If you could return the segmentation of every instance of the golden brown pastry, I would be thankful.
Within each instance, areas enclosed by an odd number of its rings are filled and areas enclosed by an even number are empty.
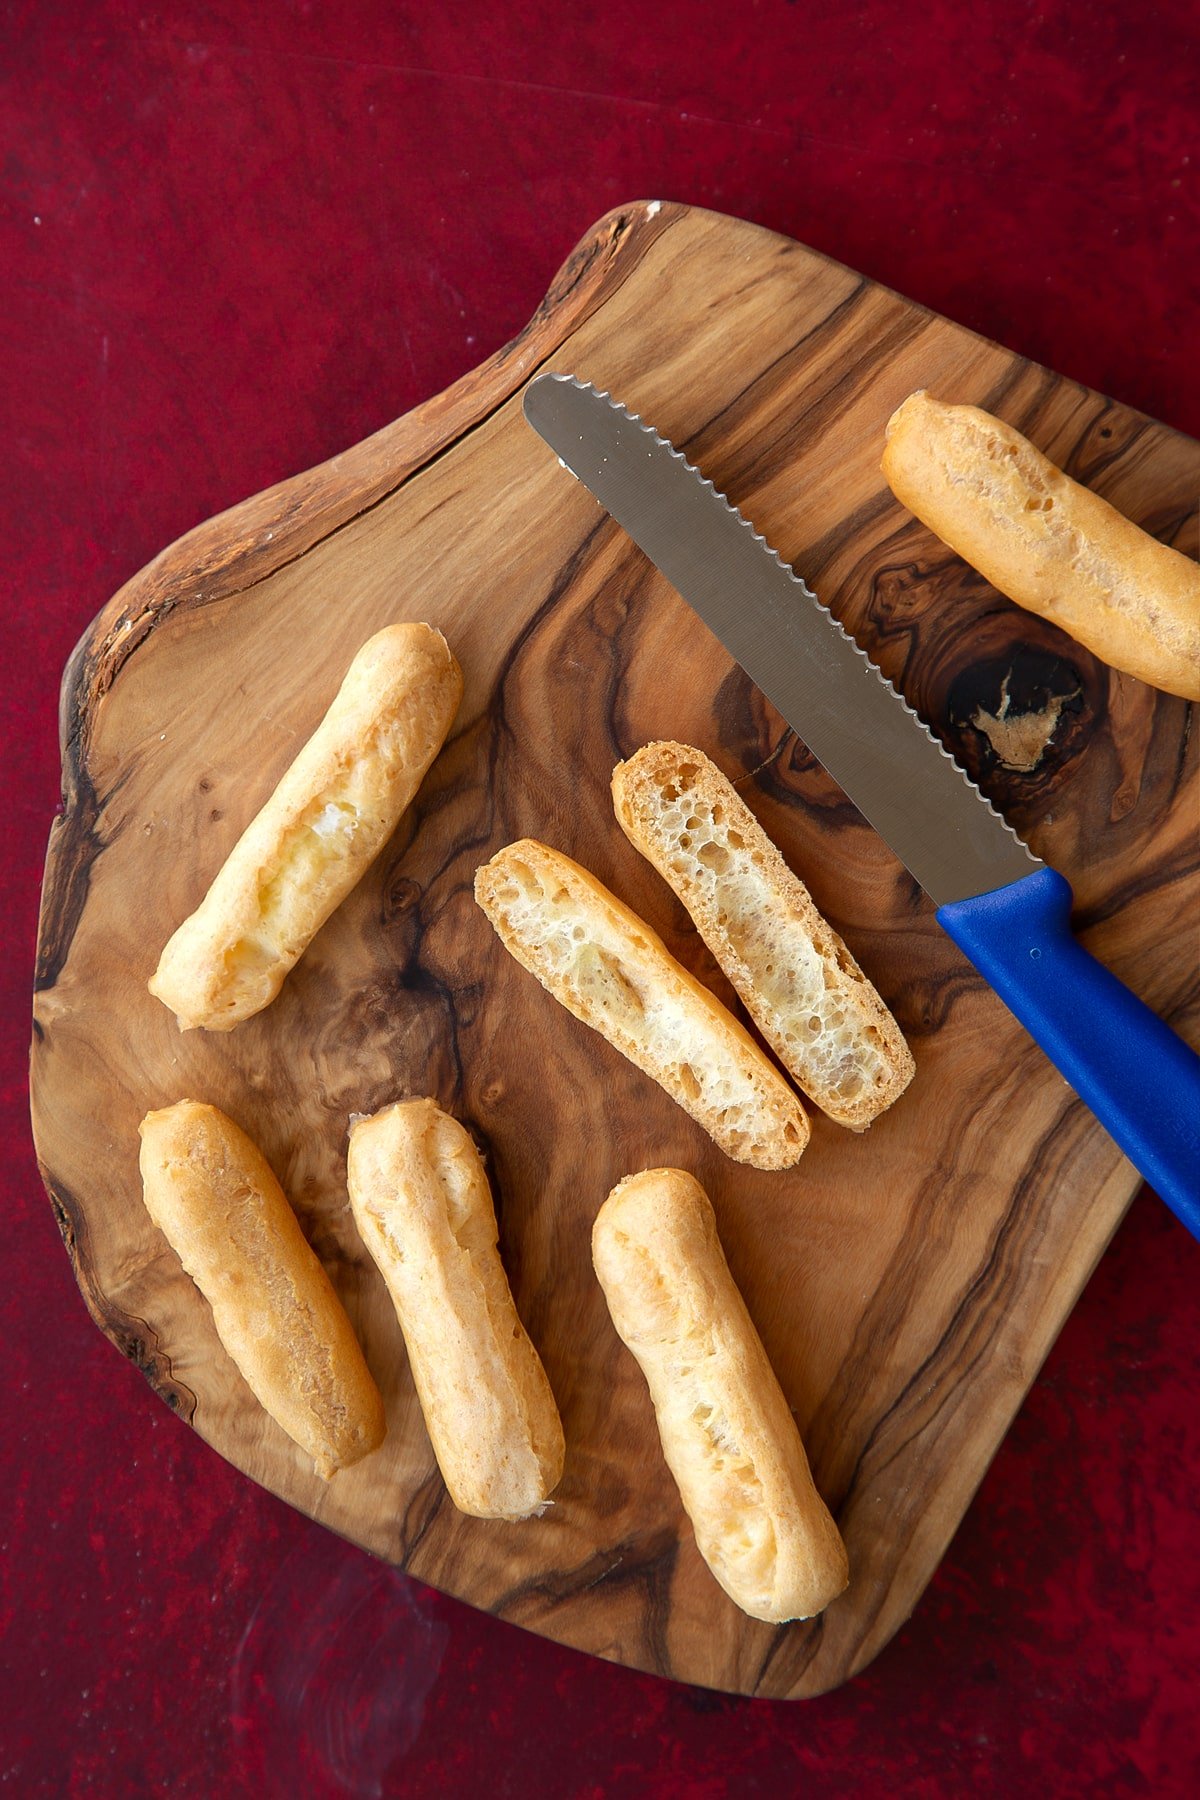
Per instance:
[[[259,1402],[288,1435],[312,1457],[318,1474],[327,1478],[381,1445],[386,1431],[383,1403],[344,1309],[267,1162],[249,1137],[215,1106],[184,1100],[146,1115],[141,1124],[140,1162],[146,1209],[211,1307],[218,1336]]]
[[[561,1477],[564,1458],[563,1429],[544,1368],[518,1316],[498,1252],[496,1215],[480,1155],[465,1128],[428,1099],[394,1104],[351,1125],[348,1160],[349,1195],[360,1236],[384,1277],[405,1338],[415,1386],[438,1464],[455,1507],[479,1518],[521,1519],[541,1510]]]
[[[820,915],[810,896],[728,780],[702,752],[672,741],[648,744],[613,771],[612,790],[616,816],[627,837],[673,888],[767,1041],[803,1091],[835,1121],[859,1132],[894,1102],[916,1070],[900,1028],[836,932]]]
[[[772,1622],[809,1617],[823,1610],[848,1584],[848,1563],[842,1539],[812,1480],[800,1434],[721,1250],[712,1207],[696,1180],[678,1169],[656,1169],[629,1176],[614,1188],[597,1215],[593,1231],[593,1261],[617,1332],[633,1353],[647,1379],[663,1448],[702,1556],[725,1591],[750,1616]]]
[[[450,729],[462,695],[462,674],[442,635],[425,623],[388,626],[368,640],[357,653],[324,719],[230,853],[197,910],[176,930],[163,951],[149,990],[177,1014],[181,1029],[229,1030],[268,1005],[320,927],[356,884],[393,832]]]
[[[1200,700],[1200,564],[1148,535],[1098,495],[1071,480],[1013,428],[976,407],[941,403],[922,390],[910,396],[890,418],[881,469],[898,499],[1010,600],[1061,627],[1102,660],[1156,687],[1191,700]]]
[[[505,847],[476,873],[475,895],[507,950],[565,1007],[660,1084],[701,1125],[728,1156],[764,1170],[794,1166],[809,1140],[809,1125],[799,1098],[728,1010],[672,957],[655,933],[583,868],[561,853],[528,838]]]

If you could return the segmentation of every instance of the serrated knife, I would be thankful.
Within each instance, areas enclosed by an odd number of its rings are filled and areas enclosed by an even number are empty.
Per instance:
[[[1071,888],[1063,877],[1034,857],[850,636],[732,504],[658,432],[594,387],[571,376],[551,373],[536,376],[524,390],[523,409],[530,424],[696,611],[936,903],[938,921],[1016,1016],[1134,1164],[1192,1233],[1200,1238],[1200,1057],[1076,941],[1070,931]]]

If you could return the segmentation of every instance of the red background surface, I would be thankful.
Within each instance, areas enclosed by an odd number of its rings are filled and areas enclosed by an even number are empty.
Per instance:
[[[5,791],[1,884],[5,904],[0,1445],[0,1789],[18,1795],[609,1796],[1171,1794],[1197,1791],[1200,1563],[1194,1519],[1200,1416],[1195,1344],[1200,1251],[1151,1195],[1142,1193],[1064,1332],[914,1618],[866,1674],[836,1694],[799,1706],[715,1697],[586,1660],[429,1593],[319,1530],[236,1475],[164,1408],[89,1322],[39,1184],[26,1126],[29,991],[42,853],[57,794],[56,686],[68,650],[107,597],[161,547],[210,514],[353,443],[478,362],[524,323],[577,238],[612,204],[658,196],[712,206],[790,234],[1070,375],[1200,435],[1199,246],[1195,8],[1016,0],[705,5],[234,5],[31,4],[0,4],[0,255]]]

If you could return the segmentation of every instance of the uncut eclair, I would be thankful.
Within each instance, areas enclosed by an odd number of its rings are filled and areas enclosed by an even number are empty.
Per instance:
[[[654,1406],[663,1452],[695,1532],[697,1547],[720,1584],[743,1612],[774,1623],[812,1616],[825,1608],[848,1584],[847,1556],[838,1530],[814,1485],[800,1434],[721,1249],[712,1207],[698,1182],[680,1170],[656,1169],[629,1176],[615,1187],[597,1214],[593,1230],[593,1261],[615,1328],[642,1368]]]
[[[528,838],[506,846],[476,873],[475,896],[507,950],[565,1007],[660,1084],[701,1126],[728,1156],[764,1170],[795,1165],[809,1140],[809,1125],[798,1096],[728,1010],[672,957],[655,933],[590,874],[564,854]]]
[[[881,469],[898,500],[1011,601],[1060,626],[1099,658],[1155,687],[1190,700],[1200,700],[1200,564],[1142,530],[1099,495],[1072,480],[1014,428],[976,407],[943,403],[921,389],[905,400],[888,421]]]
[[[265,1158],[246,1134],[214,1106],[185,1100],[146,1115],[140,1126],[140,1163],[146,1209],[211,1307],[220,1340],[264,1409],[313,1459],[318,1475],[328,1477],[379,1447],[386,1430],[383,1403],[341,1303]]]
[[[914,1074],[914,1061],[897,1023],[837,933],[821,916],[807,891],[728,780],[702,752],[674,741],[648,744],[614,770],[611,790],[617,819],[628,838],[673,888],[765,1038],[806,1095],[839,1124],[862,1131],[903,1092]]]
[[[497,1248],[497,1223],[488,1182],[478,1151],[466,1129],[429,1098],[394,1104],[353,1123],[349,1139],[348,1186],[353,1214],[365,1246],[379,1268],[396,1309],[428,1433],[450,1497],[460,1511],[480,1518],[522,1519],[540,1510],[561,1478],[564,1458],[564,1432],[544,1368],[519,1318]]]
[[[197,909],[177,929],[162,952],[149,990],[176,1014],[182,1029],[228,1030],[268,1006],[317,931],[349,893],[390,837],[446,737],[462,696],[462,674],[441,633],[423,623],[393,625],[372,636],[357,652],[326,715],[230,853]]]

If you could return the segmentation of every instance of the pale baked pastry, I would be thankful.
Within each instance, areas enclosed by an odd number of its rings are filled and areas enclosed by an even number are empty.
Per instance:
[[[565,1453],[562,1425],[544,1368],[518,1316],[497,1247],[497,1220],[481,1157],[466,1129],[429,1098],[394,1104],[351,1124],[347,1182],[352,1209],[363,1242],[382,1274],[397,1313],[426,1427],[450,1497],[460,1511],[481,1518],[521,1519],[541,1511],[561,1477]]]
[[[798,1096],[734,1017],[671,956],[653,930],[567,855],[527,838],[501,849],[475,876],[475,895],[507,950],[570,1012],[597,1031],[676,1100],[730,1157],[764,1170],[794,1166],[809,1140],[809,1125]]]
[[[1015,429],[976,407],[943,403],[921,390],[910,396],[889,419],[881,470],[899,500],[1004,595],[1028,610],[1057,624],[1102,660],[1158,688],[1190,700],[1200,700],[1200,564],[1146,533],[1093,491],[1071,480]]]
[[[821,916],[807,891],[728,780],[701,751],[670,741],[648,744],[613,771],[612,792],[617,819],[628,838],[673,888],[761,1032],[804,1093],[838,1123],[860,1131],[898,1098],[913,1077],[914,1063],[899,1026],[837,933]]]
[[[593,1231],[593,1261],[615,1328],[642,1368],[653,1401],[663,1452],[695,1532],[697,1547],[719,1583],[745,1613],[772,1623],[820,1613],[848,1584],[848,1561],[838,1529],[813,1483],[800,1434],[724,1257],[711,1204],[695,1179],[680,1170],[656,1169],[629,1176],[615,1187],[597,1214]]]
[[[218,1337],[263,1408],[312,1458],[318,1474],[326,1478],[361,1459],[382,1444],[386,1429],[383,1402],[341,1303],[265,1158],[246,1134],[216,1107],[188,1100],[148,1113],[140,1125],[140,1163],[146,1209],[211,1307]]]
[[[393,624],[370,638],[355,656],[327,714],[229,854],[196,911],[175,931],[162,953],[149,990],[176,1014],[182,1029],[228,1030],[268,1006],[322,924],[347,896],[390,837],[447,736],[462,695],[462,674],[442,634],[424,623]]]

